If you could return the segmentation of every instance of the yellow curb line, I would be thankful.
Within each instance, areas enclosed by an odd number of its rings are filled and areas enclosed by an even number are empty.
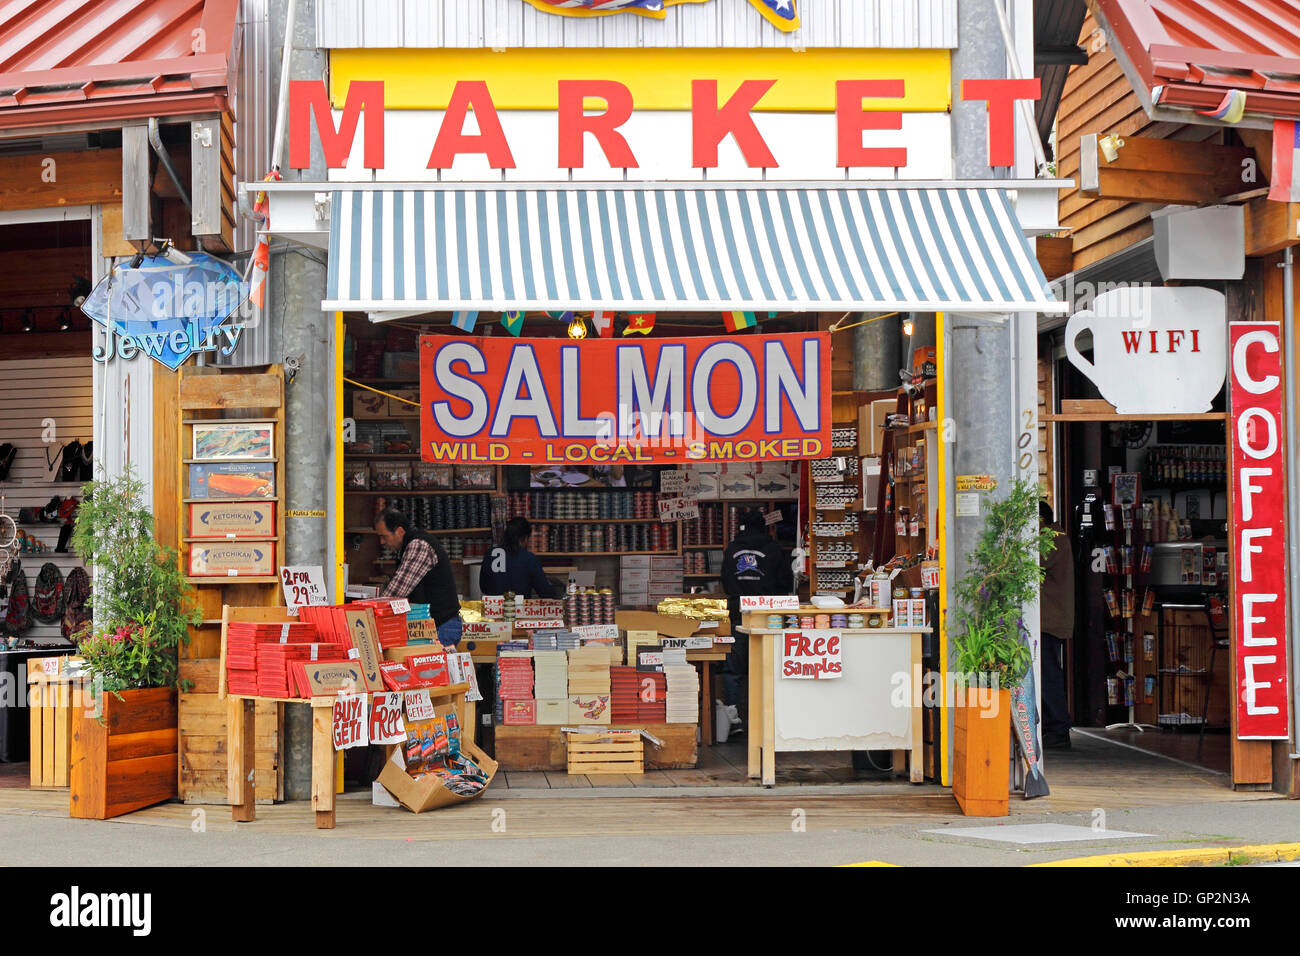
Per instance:
[[[1300,843],[1276,843],[1226,848],[1201,848],[1182,850],[1166,850],[1122,853],[1074,858],[1030,864],[1036,867],[1109,867],[1142,866],[1148,867],[1226,864],[1234,857],[1246,857],[1250,863],[1290,861],[1300,857]]]
[[[865,862],[845,864],[838,865],[842,868],[845,867],[896,867],[899,865],[881,861],[865,861]]]

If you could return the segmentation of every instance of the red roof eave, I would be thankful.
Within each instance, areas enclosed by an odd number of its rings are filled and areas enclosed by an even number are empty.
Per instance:
[[[1160,106],[1199,110],[1214,110],[1222,103],[1223,90],[1186,84],[1172,84],[1161,87],[1156,103]],[[1300,119],[1300,96],[1252,91],[1247,91],[1245,113],[1284,119]]]
[[[9,130],[70,124],[100,123],[107,126],[130,120],[229,111],[226,92],[165,93],[149,97],[131,96],[122,99],[93,101],[81,100],[33,105],[30,98],[24,99],[24,105],[7,108],[0,107],[0,130]]]
[[[5,22],[0,37],[5,72],[0,73],[0,129],[9,130],[55,124],[84,124],[225,110],[232,78],[239,0],[149,0],[126,13],[124,4],[85,0],[62,0],[32,17],[25,11]]]
[[[1157,105],[1210,110],[1219,106],[1227,90],[1238,89],[1247,92],[1247,113],[1263,117],[1294,118],[1300,114],[1300,29],[1271,5],[1286,5],[1287,0],[1259,0],[1262,6],[1251,15],[1267,17],[1271,47],[1287,51],[1285,55],[1240,48],[1231,37],[1258,33],[1238,0],[1161,0],[1158,16],[1154,0],[1094,0],[1116,42],[1121,47],[1136,75],[1129,78],[1151,93]],[[1160,18],[1189,27],[1206,15],[1218,26],[1229,25],[1231,29],[1189,34],[1200,41],[1194,45],[1177,42]],[[1214,44],[1219,38],[1225,41],[1220,47]]]

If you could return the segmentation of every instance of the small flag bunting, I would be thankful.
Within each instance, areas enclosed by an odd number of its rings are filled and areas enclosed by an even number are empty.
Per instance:
[[[1196,110],[1195,112],[1201,115],[1220,120],[1229,124],[1236,124],[1242,119],[1246,106],[1247,96],[1244,91],[1237,89],[1231,89],[1224,96],[1218,105],[1213,110]]]
[[[624,336],[635,332],[647,336],[653,329],[657,313],[651,312],[631,313],[628,319],[628,324],[623,331]]]
[[[456,328],[467,333],[472,333],[476,323],[478,315],[478,311],[461,311],[452,313],[452,325]]]
[[[524,315],[523,311],[516,311],[514,312],[503,312],[501,315],[501,323],[511,335],[519,336],[522,330]]]
[[[729,333],[757,326],[756,316],[754,312],[731,311],[723,313],[724,323]]]
[[[613,337],[613,313],[609,311],[598,310],[592,312],[592,324],[600,337]]]

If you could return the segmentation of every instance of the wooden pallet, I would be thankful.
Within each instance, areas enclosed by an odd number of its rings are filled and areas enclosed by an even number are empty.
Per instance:
[[[569,774],[642,774],[644,770],[644,746],[640,733],[636,731],[609,731],[600,733],[572,733],[567,735],[567,770]]]

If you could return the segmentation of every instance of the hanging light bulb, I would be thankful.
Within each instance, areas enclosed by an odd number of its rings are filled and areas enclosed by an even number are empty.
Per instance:
[[[59,313],[58,327],[61,332],[69,329],[71,325],[71,318],[68,310],[65,308]]]
[[[911,337],[913,334],[914,327],[912,318],[909,315],[904,321],[902,326],[904,335]]]
[[[572,339],[584,339],[587,335],[587,330],[585,322],[582,317],[575,315],[567,328],[568,337]]]
[[[23,332],[32,332],[34,325],[34,316],[32,311],[29,307],[23,314],[21,320],[21,327]]]

